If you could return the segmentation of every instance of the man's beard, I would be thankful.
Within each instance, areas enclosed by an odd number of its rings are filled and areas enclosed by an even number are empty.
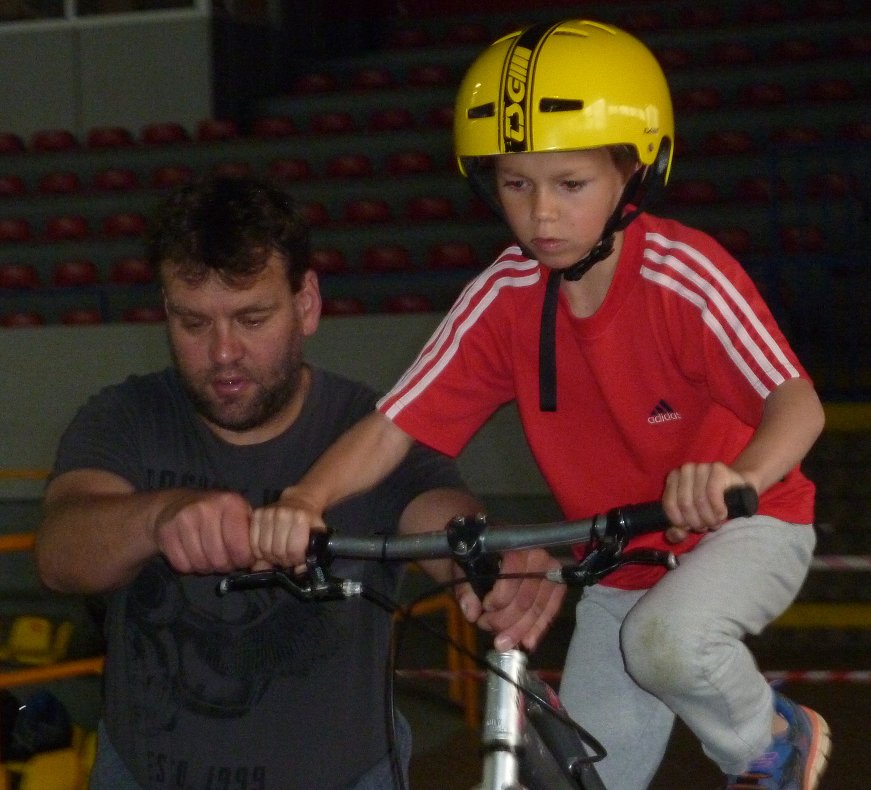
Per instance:
[[[182,384],[196,412],[209,422],[222,429],[240,433],[262,426],[282,411],[298,391],[301,382],[303,366],[301,348],[293,342],[274,370],[280,373],[268,387],[261,386],[247,406],[237,413],[230,413],[205,394],[205,387],[199,389],[179,366],[176,358],[176,367],[180,370]],[[219,367],[210,370],[206,380],[210,380],[221,373]],[[246,372],[244,368],[237,368],[241,372]]]

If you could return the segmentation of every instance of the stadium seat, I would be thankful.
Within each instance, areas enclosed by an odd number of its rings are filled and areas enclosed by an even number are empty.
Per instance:
[[[385,171],[391,175],[414,175],[433,172],[435,167],[432,157],[424,150],[404,150],[392,152],[385,160]]]
[[[112,213],[104,218],[101,225],[103,234],[112,237],[127,237],[140,236],[145,233],[147,226],[147,220],[143,215],[137,212],[122,212]]]
[[[773,129],[770,135],[770,141],[778,145],[807,145],[821,142],[824,137],[820,129],[811,126],[799,125],[791,125],[787,126],[783,126]]]
[[[87,134],[85,141],[88,148],[98,149],[113,148],[124,148],[133,146],[135,143],[135,139],[129,130],[120,126],[101,126],[90,129]]]
[[[80,326],[95,325],[103,323],[103,316],[100,310],[95,307],[81,307],[68,309],[60,316],[60,323],[65,325]]]
[[[330,158],[326,164],[326,172],[328,176],[336,178],[355,178],[368,177],[374,175],[374,167],[369,156],[363,153],[347,153]]]
[[[853,82],[846,78],[829,77],[815,80],[806,87],[804,94],[807,99],[818,102],[834,102],[851,101],[857,98],[858,92]]]
[[[467,269],[476,268],[481,264],[478,255],[471,243],[458,241],[447,241],[434,244],[427,250],[426,266],[430,269]]]
[[[19,197],[24,197],[27,193],[27,188],[21,177],[10,173],[9,175],[0,175],[0,198]]]
[[[784,226],[780,232],[780,245],[783,252],[793,254],[805,252],[822,252],[826,245],[824,233],[820,227],[811,223],[804,224],[792,224]]]
[[[674,95],[674,106],[680,111],[688,112],[717,110],[723,105],[722,95],[719,89],[713,86],[704,86],[679,90]]]
[[[867,56],[871,55],[871,32],[856,31],[845,35],[839,38],[835,43],[832,50],[848,57],[853,56]]]
[[[52,274],[52,284],[61,287],[74,287],[96,285],[100,280],[100,273],[98,267],[92,260],[84,259],[64,260],[56,265]]]
[[[140,140],[147,145],[170,145],[187,142],[191,139],[187,130],[182,124],[174,122],[158,122],[149,124],[143,127],[140,134]]]
[[[406,80],[409,85],[416,87],[441,87],[453,85],[457,81],[448,66],[444,64],[432,63],[414,65],[410,67],[407,73]]]
[[[343,217],[348,222],[356,224],[370,224],[388,222],[392,217],[392,211],[386,200],[377,198],[359,198],[346,202],[343,209]]]
[[[701,151],[709,155],[740,155],[754,153],[758,147],[754,138],[748,131],[741,129],[720,129],[706,135],[701,142]]]
[[[163,165],[155,168],[150,175],[150,185],[159,189],[172,189],[192,182],[195,178],[195,174],[192,168],[185,165]]]
[[[324,204],[318,201],[305,201],[299,203],[299,209],[306,223],[312,227],[317,227],[326,225],[331,222],[331,217],[328,210]]]
[[[15,311],[10,313],[6,313],[0,316],[0,326],[7,328],[21,328],[43,326],[46,322],[45,318],[39,313],[35,311]]]
[[[32,238],[32,230],[28,220],[20,217],[0,217],[0,243],[17,243],[30,241]]]
[[[455,208],[451,200],[444,196],[416,196],[409,199],[406,204],[405,209],[406,218],[412,221],[444,221],[456,218]]]
[[[762,175],[744,176],[737,183],[735,189],[735,197],[739,200],[754,203],[767,203],[774,199],[784,199],[788,197],[789,191],[787,184],[782,178],[773,181],[770,177]]]
[[[474,21],[460,21],[450,25],[442,39],[443,43],[454,46],[484,45],[489,44],[492,38],[492,34],[489,27],[485,23]]]
[[[757,50],[748,44],[740,41],[730,40],[714,44],[708,56],[713,63],[722,66],[735,66],[751,64],[757,59]]]
[[[639,8],[624,14],[618,24],[623,28],[636,35],[641,36],[662,31],[666,27],[666,23],[661,13],[648,7],[643,8]]]
[[[258,138],[279,138],[291,136],[298,133],[298,129],[296,124],[290,116],[284,115],[276,115],[274,116],[268,116],[258,117],[253,120],[251,126],[251,135]]]
[[[26,151],[26,146],[22,138],[17,134],[9,132],[0,132],[0,154],[7,154],[22,153]]]
[[[284,182],[291,182],[307,180],[313,177],[312,167],[308,161],[301,158],[290,157],[273,160],[268,166],[267,171],[267,175],[276,180]]]
[[[400,314],[430,312],[435,310],[434,304],[430,298],[422,294],[399,294],[387,298],[382,302],[381,309],[387,313]]]
[[[81,191],[82,185],[79,177],[75,172],[63,170],[64,171],[52,171],[44,174],[37,182],[37,191],[42,194],[60,195],[61,194],[73,194]]]
[[[862,119],[862,120],[847,121],[839,126],[838,133],[844,141],[858,143],[866,143],[871,142],[871,120]]]
[[[833,171],[826,171],[814,175],[809,178],[806,185],[807,194],[814,199],[829,198],[841,198],[859,194],[858,188],[859,184],[856,175],[852,173]]]
[[[454,115],[454,106],[451,104],[441,104],[433,107],[427,111],[426,117],[428,126],[437,129],[450,129],[453,127]]]
[[[310,256],[310,264],[312,269],[319,275],[325,275],[340,274],[347,271],[347,262],[345,254],[339,249],[330,247],[330,248],[321,247],[312,249]]]
[[[779,41],[774,45],[772,53],[776,61],[802,62],[811,61],[820,57],[822,53],[818,42],[811,38],[807,37],[794,37]]]
[[[384,132],[408,130],[414,129],[417,123],[413,113],[406,107],[382,107],[371,111],[367,121],[367,128],[374,132]]]
[[[91,232],[89,222],[84,216],[76,214],[67,214],[46,218],[44,235],[46,239],[53,242],[82,240],[88,238]]]
[[[30,148],[37,152],[74,150],[79,147],[79,142],[73,133],[65,129],[45,129],[36,131],[31,137],[30,142]]]
[[[682,69],[691,65],[695,59],[694,55],[688,48],[677,46],[667,46],[656,49],[654,54],[665,71]]]
[[[357,123],[353,117],[349,112],[335,110],[337,111],[321,111],[314,114],[310,121],[310,125],[311,131],[320,134],[333,134],[348,133],[356,131],[358,127]]]
[[[430,33],[425,27],[415,27],[405,26],[395,28],[389,31],[386,42],[388,47],[398,49],[413,49],[431,46],[434,42]]]
[[[0,264],[0,289],[28,289],[40,286],[40,278],[36,268],[32,264],[12,263]]]
[[[368,66],[359,69],[351,75],[351,85],[354,89],[363,90],[380,90],[395,87],[396,81],[389,69],[383,67],[373,66]]]
[[[711,234],[723,247],[733,255],[739,256],[750,253],[755,252],[757,248],[750,233],[746,228],[729,226],[731,227],[724,227],[713,230]]]
[[[160,323],[166,320],[165,312],[162,306],[138,306],[125,309],[121,316],[123,321],[127,323]]]
[[[108,278],[110,283],[121,285],[138,285],[149,284],[154,281],[154,273],[151,267],[144,258],[136,256],[124,256],[114,261],[110,268]]]
[[[211,172],[215,177],[237,178],[250,176],[254,169],[251,163],[244,161],[222,161],[213,165]]]
[[[322,300],[322,315],[335,317],[359,315],[364,314],[368,311],[364,302],[360,299],[352,297],[329,297]]]
[[[366,247],[361,257],[361,269],[368,273],[389,273],[409,271],[413,269],[413,265],[410,252],[405,246],[394,244],[379,244]]]
[[[216,142],[239,139],[240,133],[237,125],[233,120],[227,119],[204,119],[197,125],[197,139],[201,142]]]
[[[328,72],[310,72],[299,76],[293,81],[291,89],[293,93],[307,95],[330,92],[337,90],[339,86],[338,81],[334,75]]]
[[[788,17],[788,13],[786,5],[778,0],[764,0],[761,2],[758,0],[755,2],[747,2],[742,9],[741,18],[743,22],[758,25],[772,24],[784,21]]]
[[[671,200],[677,203],[687,205],[712,204],[721,200],[717,183],[707,179],[673,180],[668,186],[668,195]]]
[[[121,192],[134,190],[140,188],[140,183],[138,175],[132,169],[121,167],[110,167],[98,171],[95,175],[93,181],[93,186],[100,191],[117,191]]]
[[[785,104],[788,98],[788,92],[786,87],[782,82],[768,81],[753,82],[742,87],[738,92],[737,98],[740,103],[753,107],[777,106]]]

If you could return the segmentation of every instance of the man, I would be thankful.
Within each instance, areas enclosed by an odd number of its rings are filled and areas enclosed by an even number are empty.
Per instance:
[[[362,599],[314,604],[300,602],[283,590],[263,589],[217,597],[217,578],[233,570],[263,567],[252,552],[251,525],[255,512],[275,512],[281,491],[296,481],[332,441],[374,406],[375,396],[367,388],[304,363],[303,340],[317,331],[321,302],[316,274],[308,269],[308,233],[288,194],[253,179],[218,179],[180,189],[159,209],[148,238],[148,256],[162,282],[173,367],[104,389],[82,408],[60,442],[35,551],[41,578],[54,591],[106,595],[105,706],[91,788],[373,788],[393,787],[396,764],[407,768],[409,738],[399,726],[399,760],[392,759],[386,722],[384,667],[388,650],[389,616]],[[369,494],[343,502],[327,516],[332,528],[350,534],[441,529],[455,515],[479,510],[449,460],[419,445],[394,475]],[[504,582],[488,600],[488,626],[544,630],[562,595]],[[359,580],[387,595],[396,593],[398,568],[375,563],[345,562],[334,565],[336,574]],[[534,566],[552,563],[541,551],[506,557],[505,563]],[[481,615],[481,603],[468,588],[458,594],[470,621]],[[449,580],[455,570],[447,562],[430,569],[438,577]]]

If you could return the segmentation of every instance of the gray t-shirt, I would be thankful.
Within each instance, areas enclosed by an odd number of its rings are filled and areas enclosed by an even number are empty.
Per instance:
[[[142,787],[196,790],[342,788],[386,755],[385,675],[390,615],[363,599],[312,604],[300,602],[286,591],[271,588],[217,596],[218,576],[177,575],[162,558],[155,558],[128,587],[106,596],[105,720],[111,742]],[[311,389],[297,421],[281,437],[253,446],[230,445],[214,435],[194,412],[173,369],[129,379],[92,397],[76,416],[60,442],[54,473],[84,468],[106,469],[127,479],[138,491],[180,486],[228,489],[243,493],[254,507],[276,500],[283,488],[297,480],[340,433],[373,409],[375,395],[360,384],[314,369]],[[324,515],[329,526],[342,534],[395,533],[400,513],[417,494],[436,487],[463,487],[452,461],[418,446],[394,474],[372,492],[343,503]],[[400,568],[372,562],[336,561],[331,569],[337,576],[360,580],[389,596],[395,595]]]

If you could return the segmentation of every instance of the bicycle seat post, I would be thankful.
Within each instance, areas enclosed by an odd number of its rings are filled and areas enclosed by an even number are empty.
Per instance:
[[[492,670],[488,672],[484,716],[481,739],[483,762],[482,782],[478,790],[502,790],[519,787],[519,757],[518,752],[522,745],[524,724],[524,702],[518,686],[523,680],[528,659],[524,652],[515,649],[503,652],[490,651],[487,656],[488,663],[500,670],[511,682]]]

